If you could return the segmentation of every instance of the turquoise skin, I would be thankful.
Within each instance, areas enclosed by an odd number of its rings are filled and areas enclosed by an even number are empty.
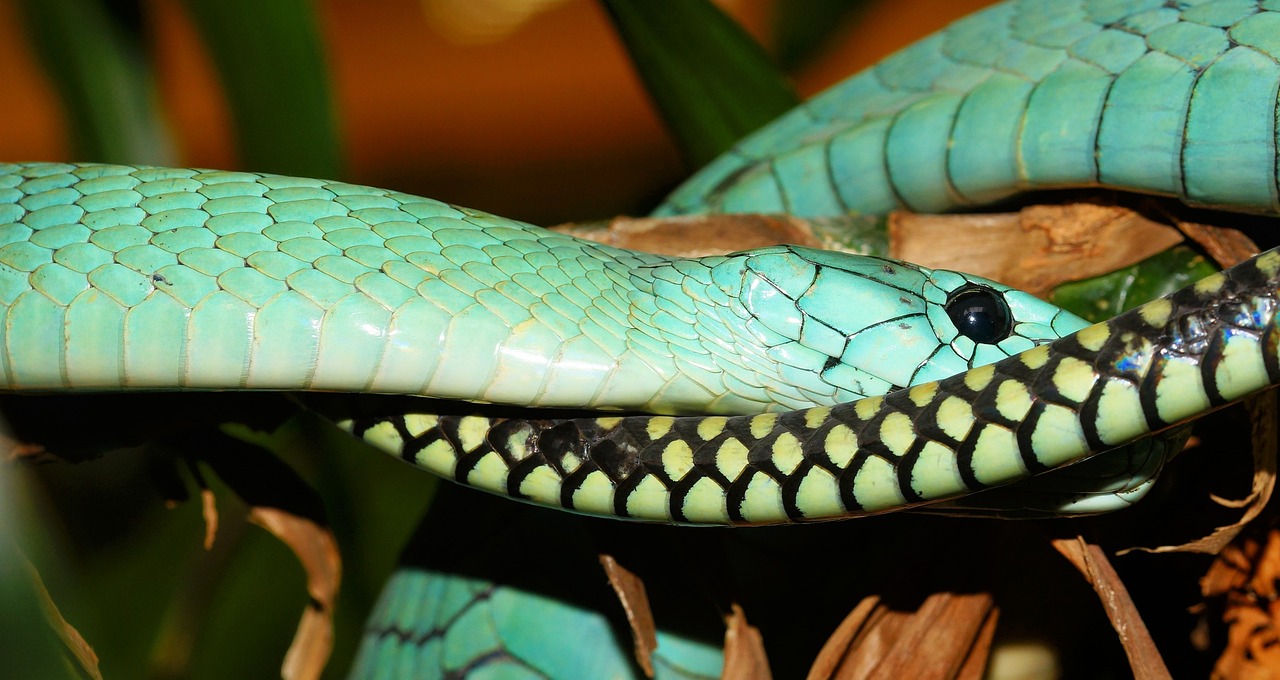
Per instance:
[[[1280,5],[1272,0],[1238,0],[1170,5],[1159,0],[1010,0],[965,18],[819,95],[750,136],[675,190],[657,214],[735,212],[789,213],[809,217],[854,213],[878,215],[899,208],[932,213],[990,203],[1022,191],[1066,187],[1100,186],[1175,197],[1190,205],[1267,214],[1278,213],[1276,103],[1280,80]]]
[[[699,259],[670,258],[612,248],[487,214],[382,189],[299,178],[197,170],[37,163],[0,166],[0,382],[12,390],[233,389],[352,391],[417,395],[524,406],[643,410],[664,413],[745,413],[838,403],[997,360],[1082,327],[1083,321],[1028,295],[975,277],[867,258],[788,246]],[[1012,333],[996,345],[977,345],[957,332],[944,307],[950,295],[974,283],[1003,293],[1014,319]]]
[[[1271,3],[1211,3],[1180,13],[1159,3],[1130,3],[1131,13],[1114,11],[1120,3],[1043,2],[1003,5],[896,61],[848,92],[854,106],[831,95],[740,146],[736,158],[722,159],[674,197],[664,211],[783,210],[808,215],[850,211],[875,214],[899,205],[927,211],[997,199],[1023,188],[1107,184],[1182,197],[1190,203],[1262,212],[1275,210],[1275,85],[1273,37]],[[1066,16],[1058,23],[1035,17],[1037,11]],[[1032,56],[1029,67],[1016,66],[1015,57]],[[809,144],[785,141],[812,136],[822,141]],[[922,61],[928,55],[945,57],[933,66]],[[928,89],[936,83],[955,90],[937,93]],[[975,54],[968,65],[948,60]],[[873,149],[871,156],[858,156],[857,147]],[[1076,39],[1068,48],[1053,44]]]
[[[395,192],[334,182],[243,173],[106,165],[33,163],[0,165],[0,379],[10,391],[235,389],[357,391],[416,394],[522,405],[588,407],[675,412],[747,413],[845,401],[936,378],[1008,356],[1084,326],[1081,320],[1023,293],[974,277],[887,261],[786,246],[702,259],[667,258],[609,248],[502,218]],[[473,603],[470,610],[496,622],[498,640],[539,648],[517,634],[528,619],[573,620],[580,635],[609,629],[601,614],[503,587],[504,597]],[[464,593],[483,581],[408,569],[392,580],[380,617],[422,616],[417,625],[442,628],[448,638],[479,643],[487,638],[452,630],[454,594],[426,610],[401,603],[400,589]],[[977,344],[958,333],[944,306],[954,292],[976,285],[1002,293],[1013,319],[1010,335],[995,344]],[[437,657],[395,636],[371,639],[359,668],[375,673],[422,663],[467,668],[470,653],[487,654],[484,644]],[[663,633],[664,654],[680,648],[662,668],[683,678],[685,668],[713,674],[717,649]],[[629,652],[611,639],[599,645],[597,663],[620,672],[633,668]]]
[[[899,208],[935,212],[999,200],[1024,190],[1076,186],[1106,186],[1177,197],[1190,204],[1264,214],[1278,213],[1276,100],[1280,81],[1280,2],[1269,0],[1210,2],[1180,10],[1159,1],[1022,0],[1001,3],[957,23],[836,86],[754,134],[685,182],[656,213],[780,212],[812,217],[856,213],[877,215]],[[1158,460],[1137,456],[1138,467],[1159,467]],[[615,650],[620,659],[629,655],[624,644]],[[1099,457],[1098,465],[1118,464]]]

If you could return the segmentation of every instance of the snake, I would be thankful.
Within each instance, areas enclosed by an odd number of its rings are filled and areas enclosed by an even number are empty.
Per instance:
[[[438,201],[358,185],[260,174],[98,164],[0,164],[0,384],[13,391],[266,389],[413,394],[485,403],[620,411],[583,418],[501,418],[423,413],[357,415],[340,423],[364,440],[453,479],[499,493],[579,512],[664,522],[751,524],[812,521],[877,513],[957,499],[1079,461],[1190,419],[1276,382],[1275,286],[1280,257],[1274,252],[1095,327],[999,284],[963,274],[787,246],[692,260],[621,251]],[[991,203],[1028,189],[1101,186],[1173,196],[1189,205],[1276,214],[1277,13],[1267,0],[1200,3],[1007,1],[962,21],[828,91],[747,139],[674,192],[657,214],[754,211],[816,216],[907,209],[937,211]]]
[[[1270,215],[1277,214],[1277,93],[1280,88],[1280,6],[1260,0],[1194,3],[1152,1],[1006,0],[957,22],[822,93],[740,143],[681,185],[655,212],[660,215],[730,212],[780,212],[815,217],[853,213],[877,216],[901,208],[928,212],[980,206],[1028,191],[1069,187],[1106,187],[1175,197],[1191,205]],[[448,640],[446,622],[473,611],[496,612],[478,595],[411,624],[413,608],[396,595],[427,587],[440,574],[406,569],[397,573],[370,624],[357,675],[378,678],[378,669],[423,669],[442,674],[459,667],[430,654],[428,640]],[[1096,337],[1131,338],[1148,321],[1131,317],[1131,327],[1109,326],[1092,331]],[[1190,389],[1202,406],[1211,403],[1204,385],[1216,385],[1216,375],[1203,375]],[[889,480],[885,493],[906,498],[918,491],[900,477]],[[538,678],[543,667],[507,656],[505,662]],[[520,638],[496,625],[488,650],[503,648],[500,639]],[[1162,339],[1186,338],[1185,330],[1205,328],[1193,322]],[[695,677],[698,673],[683,674],[659,667],[659,677]],[[696,665],[705,677],[717,677],[720,667]],[[470,582],[473,592],[489,592],[494,584]],[[717,520],[730,514],[716,502],[711,513]],[[718,485],[714,470],[693,473]],[[399,435],[387,443],[394,449],[410,438]],[[1220,326],[1221,340],[1238,332]],[[584,614],[583,627],[600,623]]]
[[[947,378],[835,406],[741,416],[639,416],[536,420],[411,414],[346,421],[352,431],[379,448],[392,450],[428,469],[481,489],[588,514],[695,524],[762,524],[827,520],[882,513],[966,495],[1069,464],[1170,427],[1280,382],[1280,332],[1276,315],[1280,276],[1280,250],[1273,250],[1190,287],[1053,342]]]

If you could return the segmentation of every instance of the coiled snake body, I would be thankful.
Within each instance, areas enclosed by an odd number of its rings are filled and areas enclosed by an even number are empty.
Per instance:
[[[544,504],[597,514],[672,522],[760,524],[845,517],[949,500],[1063,466],[1165,429],[1279,381],[1276,315],[1280,255],[1274,252],[1095,327],[993,283],[958,274],[785,247],[701,260],[676,260],[607,248],[442,203],[368,187],[265,175],[99,165],[0,165],[0,376],[9,390],[194,389],[300,389],[405,393],[517,405],[607,408],[670,414],[558,420],[515,420],[411,414],[355,416],[343,425],[368,441],[463,483]],[[751,137],[673,194],[660,212],[783,211],[809,216],[893,209],[939,210],[995,200],[1022,189],[1097,184],[1176,196],[1193,204],[1272,214],[1280,210],[1276,157],[1280,16],[1269,1],[1202,3],[1021,1],[998,4],[855,77]]]

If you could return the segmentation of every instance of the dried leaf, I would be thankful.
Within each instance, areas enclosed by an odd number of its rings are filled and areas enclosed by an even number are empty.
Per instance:
[[[623,607],[633,637],[635,658],[648,678],[655,677],[652,656],[657,646],[656,627],[643,581],[632,572],[621,566],[612,555],[602,554],[598,556],[609,582]]]
[[[897,640],[891,653],[885,656],[871,677],[886,678],[954,678],[966,664],[975,640],[989,617],[994,616],[994,601],[989,593],[960,594],[952,593],[936,593],[929,596]]]
[[[1214,677],[1249,678],[1271,678],[1280,673],[1280,606],[1277,602],[1277,583],[1280,578],[1280,530],[1272,529],[1266,534],[1265,543],[1250,537],[1233,543],[1222,551],[1201,581],[1202,594],[1207,598],[1225,596],[1226,603],[1222,617],[1227,626],[1227,643],[1214,668]]]
[[[860,254],[887,255],[888,249],[885,227],[880,217],[850,215],[805,219],[787,215],[747,214],[729,214],[641,218],[618,217],[608,222],[604,221],[563,224],[551,228],[564,233],[613,246],[672,256],[691,257],[723,254],[753,248],[782,244],[791,244]]]
[[[1187,237],[1198,245],[1222,268],[1228,268],[1249,259],[1260,252],[1259,248],[1248,236],[1236,229],[1220,227],[1198,223],[1179,220],[1174,216],[1174,223]]]
[[[64,619],[45,586],[36,568],[26,559],[22,558],[36,594],[40,602],[46,619],[69,653],[74,657],[85,674],[94,680],[103,680],[98,664],[98,659],[91,647],[79,632],[68,622]]]
[[[1061,282],[1091,278],[1139,262],[1184,240],[1175,228],[1149,220],[1128,208],[1083,203],[1059,206],[1030,206],[1014,214],[935,215],[895,213],[889,219],[890,256],[930,267],[954,269],[990,278],[1042,297]]]
[[[1074,539],[1053,539],[1053,546],[1077,568],[1098,594],[1103,608],[1117,633],[1129,659],[1136,680],[1151,680],[1172,678],[1127,590],[1102,550],[1099,546],[1087,543],[1081,536]]]
[[[20,460],[28,460],[37,461],[54,456],[46,451],[43,445],[17,441],[6,436],[0,434],[0,451],[3,451],[3,460],[10,463]]]
[[[942,593],[931,594],[916,612],[892,611],[876,597],[864,598],[845,619],[824,646],[808,675],[808,680],[912,677],[936,679],[980,678],[985,668],[998,615],[992,596],[987,593]]]
[[[786,243],[822,248],[821,242],[804,220],[788,216],[744,214],[740,215],[718,215],[659,218],[616,218],[603,225],[596,223],[559,225],[555,229],[575,236],[617,247],[681,257],[697,257]]]
[[[845,618],[826,642],[814,662],[807,676],[807,680],[820,680],[833,677],[837,669],[848,656],[856,638],[876,609],[880,601],[878,596],[873,595],[863,598]]]
[[[772,677],[761,634],[757,628],[749,624],[741,607],[735,603],[730,615],[726,617],[726,627],[722,678],[734,680],[771,680]]]
[[[205,487],[200,490],[202,515],[205,523],[205,534],[203,544],[205,551],[212,550],[217,533],[219,517],[216,504],[216,499],[212,490]]]
[[[310,600],[285,658],[281,672],[284,680],[309,680],[320,677],[333,647],[333,613],[341,577],[341,560],[333,533],[312,520],[271,507],[256,506],[250,509],[249,520],[265,529],[289,546],[298,558],[307,576],[307,587]]]
[[[986,669],[991,652],[999,617],[997,612],[993,611],[985,620],[974,639],[971,649],[964,663],[955,675],[956,680],[980,680],[986,676]]]
[[[1253,466],[1254,470],[1250,493],[1242,499],[1224,499],[1217,496],[1212,497],[1214,501],[1226,507],[1246,509],[1241,517],[1231,524],[1218,527],[1208,535],[1179,545],[1161,546],[1154,548],[1137,547],[1121,550],[1118,554],[1136,551],[1155,553],[1186,552],[1209,554],[1218,554],[1240,534],[1244,527],[1258,517],[1267,505],[1274,490],[1277,467],[1277,454],[1280,449],[1280,402],[1275,391],[1267,391],[1245,400],[1244,404],[1250,410]]]

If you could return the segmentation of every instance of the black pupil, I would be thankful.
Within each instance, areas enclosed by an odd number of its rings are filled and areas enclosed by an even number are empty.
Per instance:
[[[1011,329],[1011,317],[1007,304],[997,292],[985,287],[972,286],[964,288],[951,296],[946,305],[947,314],[961,334],[977,343],[995,344],[1009,336]]]

